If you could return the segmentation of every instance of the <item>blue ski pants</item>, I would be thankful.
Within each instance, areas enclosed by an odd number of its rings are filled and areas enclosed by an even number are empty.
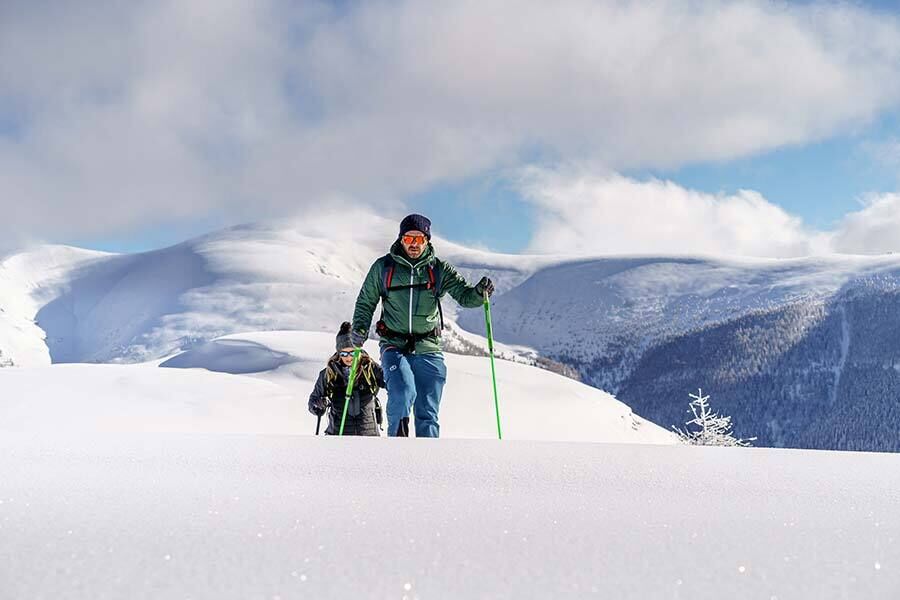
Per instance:
[[[446,378],[446,368],[442,353],[406,354],[393,347],[382,349],[381,362],[387,388],[387,406],[388,436],[396,436],[402,419],[410,417],[410,411],[414,411],[415,433],[417,437],[439,437],[440,429],[438,416],[442,393]]]

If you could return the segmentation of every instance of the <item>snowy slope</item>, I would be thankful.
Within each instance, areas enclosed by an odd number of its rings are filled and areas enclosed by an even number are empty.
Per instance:
[[[109,256],[104,253],[63,246],[47,245],[7,257],[0,261],[0,364],[22,366],[51,364],[44,331],[34,323],[35,316],[42,306],[58,297],[80,270]]]
[[[280,433],[311,433],[314,425],[304,406],[316,375],[333,349],[333,332],[341,321],[350,318],[358,287],[372,261],[384,252],[397,224],[383,220],[358,218],[367,225],[357,230],[329,222],[285,221],[235,227],[157,251],[130,255],[112,255],[45,246],[5,260],[3,306],[18,316],[22,332],[0,340],[0,347],[19,366],[43,366],[35,369],[0,371],[0,430],[174,431]],[[501,362],[500,385],[510,405],[504,407],[509,438],[672,443],[671,434],[632,414],[631,409],[604,393],[544,371]],[[448,355],[451,376],[442,413],[445,437],[491,437],[496,435],[487,360]],[[554,259],[495,256],[435,240],[438,249],[445,243],[448,257],[470,271],[500,269],[506,273],[504,287],[525,279],[536,269]],[[486,341],[476,334],[465,334],[470,348],[484,347]],[[201,367],[190,371],[155,368],[165,358],[166,364]],[[131,370],[111,365],[74,365],[74,363],[139,363]],[[252,334],[247,332],[285,329],[296,331]],[[513,355],[519,351],[500,345],[502,353]],[[452,301],[446,302],[452,327]],[[320,335],[300,331],[328,331]]]
[[[896,455],[686,447],[605,392],[543,370],[502,360],[497,364],[505,441],[487,440],[496,434],[486,359],[449,354],[441,440],[311,438],[316,421],[305,409],[312,380],[332,351],[335,325],[347,318],[364,271],[395,234],[393,223],[369,220],[358,232],[351,214],[347,224],[309,221],[236,227],[159,251],[134,255],[107,255],[57,247],[40,248],[5,259],[0,270],[0,355],[28,368],[0,368],[0,597],[129,598],[536,598],[559,597],[650,598],[894,598],[900,591],[897,544],[900,539],[900,466]],[[895,339],[890,301],[900,260],[893,257],[778,261],[622,258],[587,261],[501,256],[468,250],[437,240],[438,250],[474,278],[482,272],[502,274],[494,312],[501,341],[579,357],[602,377],[622,376],[622,393],[633,406],[687,376],[723,368],[721,352],[739,342],[742,355],[790,378],[798,392],[818,371],[809,368],[808,344],[829,349],[816,365],[837,391],[823,386],[822,403],[843,405],[844,388],[867,381],[866,354],[892,360],[882,341]],[[460,312],[470,342],[480,344],[481,311]],[[799,396],[779,403],[814,415],[815,403]],[[735,383],[760,402],[774,399],[745,381]],[[850,420],[818,424],[846,435]],[[53,364],[57,362],[144,362],[137,364]],[[889,362],[881,371],[897,378]]]
[[[396,223],[364,213],[349,212],[344,221],[289,220],[234,227],[160,250],[130,255],[78,254],[79,260],[57,260],[52,269],[43,265],[54,248],[40,248],[10,257],[0,272],[0,349],[18,365],[49,363],[42,340],[45,336],[51,362],[138,362],[160,358],[223,335],[247,331],[280,330],[332,331],[351,316],[358,289],[371,263],[386,252],[396,236]],[[438,239],[434,241],[441,255],[460,262],[464,271],[478,277],[485,272],[501,272],[501,289],[508,289],[554,258],[507,257],[471,250]],[[448,318],[453,320],[453,301],[447,301]],[[2,316],[9,312],[16,322]]]
[[[533,346],[551,354],[567,354],[584,361],[607,355],[625,340],[655,340],[675,336],[740,315],[782,307],[798,301],[826,301],[852,282],[900,290],[900,255],[836,256],[796,259],[752,259],[700,257],[613,257],[561,262],[539,270],[526,282],[496,299],[494,311],[497,315],[496,336],[509,343]],[[476,315],[466,314],[459,321],[468,328],[475,329],[479,322]]]
[[[0,589],[7,598],[191,598],[195,599],[382,598],[614,598],[622,600],[719,598],[736,599],[893,599],[900,593],[900,457],[892,455],[748,449],[446,440],[313,439],[294,436],[143,435],[119,436],[0,435]]]
[[[896,434],[900,421],[890,402],[900,394],[900,354],[894,341],[900,334],[900,257],[831,257],[785,260],[729,259],[710,257],[609,257],[600,259],[501,255],[465,248],[436,238],[437,252],[458,266],[472,281],[489,272],[499,283],[494,300],[495,331],[500,355],[529,363],[553,359],[546,367],[579,375],[583,381],[611,393],[649,419],[666,427],[684,423],[688,393],[702,387],[712,394],[714,406],[733,417],[738,435],[758,438],[761,445],[854,449],[900,449]],[[396,222],[350,210],[342,220],[307,218],[234,227],[157,251],[132,255],[106,255],[56,247],[40,248],[5,259],[0,276],[0,365],[40,365],[76,362],[131,363],[160,359],[226,335],[269,330],[333,331],[350,316],[359,286],[368,268],[396,236]],[[451,299],[446,300],[448,349],[476,354],[485,348],[482,310],[457,310]]]
[[[74,432],[100,432],[269,433],[290,434],[309,431],[308,414],[293,391],[282,386],[250,378],[201,370],[159,369],[152,365],[117,365],[64,364],[0,371],[0,432],[42,432],[62,434]]]
[[[303,332],[265,332],[235,335],[205,344],[161,362],[170,369],[151,363],[136,365],[107,365],[69,364],[0,371],[0,431],[37,432],[177,432],[314,434],[315,418],[306,411],[307,399],[318,373],[334,350],[333,335]],[[605,393],[572,380],[534,367],[498,361],[498,378],[505,438],[514,439],[624,442],[673,444],[674,435],[633,414],[629,408]],[[447,354],[449,375],[441,411],[442,437],[491,438],[497,435],[487,359]],[[377,357],[377,344],[369,341],[368,350]]]
[[[669,425],[682,423],[688,394],[700,387],[712,395],[714,407],[733,417],[738,435],[759,438],[760,445],[840,449],[900,450],[899,419],[893,403],[900,392],[900,354],[895,343],[900,333],[900,255],[838,256],[785,260],[729,259],[706,257],[613,257],[575,261],[549,266],[494,301],[495,335],[506,343],[527,345],[547,356],[577,368],[583,381],[612,393],[654,422]],[[462,313],[458,323],[474,331],[481,324],[477,315]]]
[[[606,393],[565,377],[530,366],[497,360],[496,366],[504,435],[511,439],[661,443],[674,443],[672,434],[637,416],[625,405]],[[304,403],[320,370],[334,350],[334,335],[299,332],[263,332],[229,336],[164,362],[163,365],[176,365],[228,372],[247,364],[258,364],[260,371],[255,376],[299,391]],[[441,411],[442,437],[496,437],[496,425],[489,364],[486,358],[447,354],[448,379],[445,387]],[[374,341],[368,341],[366,348],[377,361],[378,347]],[[234,353],[243,350],[236,361]]]

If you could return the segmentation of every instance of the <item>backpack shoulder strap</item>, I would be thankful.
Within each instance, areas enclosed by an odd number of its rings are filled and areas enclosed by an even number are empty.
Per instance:
[[[432,289],[437,303],[440,320],[440,330],[442,331],[445,327],[442,307],[441,304],[441,297],[443,293],[443,279],[444,271],[442,267],[442,263],[435,258],[428,266],[429,285]]]
[[[433,289],[434,294],[439,300],[443,292],[444,271],[442,267],[442,263],[437,259],[428,265],[429,286]]]
[[[392,256],[389,254],[384,257],[382,265],[381,292],[381,298],[387,298],[389,289],[390,289],[393,276],[396,264]]]

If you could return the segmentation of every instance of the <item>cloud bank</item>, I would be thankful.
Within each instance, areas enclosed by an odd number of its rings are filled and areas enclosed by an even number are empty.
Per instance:
[[[433,184],[526,165],[535,158],[562,165],[576,160],[610,170],[679,165],[738,157],[789,144],[801,144],[856,127],[900,103],[900,25],[896,18],[845,4],[796,5],[761,0],[648,2],[572,0],[550,3],[539,0],[380,1],[352,3],[139,0],[123,3],[3,2],[0,13],[0,235],[99,235],[158,222],[216,214],[252,219],[335,207],[321,202],[322,197],[350,197],[370,206],[399,208],[404,197]],[[798,223],[747,192],[717,205],[722,236],[740,233],[735,222],[763,214],[778,226],[773,245],[790,254],[808,244]],[[757,251],[757,242],[738,237],[738,245]]]
[[[536,227],[529,251],[537,253],[594,254],[708,254],[787,258],[833,253],[856,254],[876,254],[900,251],[900,194],[884,194],[867,198],[859,210],[848,214],[830,230],[821,231],[806,227],[801,218],[790,214],[755,191],[742,190],[734,194],[710,194],[684,188],[672,182],[654,179],[643,181],[613,173],[605,175],[531,168],[522,172],[517,182],[522,194],[538,209]]]

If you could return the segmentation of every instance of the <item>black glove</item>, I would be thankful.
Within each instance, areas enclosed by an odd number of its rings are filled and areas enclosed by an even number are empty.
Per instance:
[[[310,401],[308,407],[310,412],[314,415],[318,417],[324,416],[327,410],[329,403],[326,399],[321,399],[317,401]]]
[[[489,298],[492,295],[495,289],[493,282],[488,277],[482,277],[482,279],[477,283],[475,287],[476,291],[480,296],[484,296],[485,292]]]
[[[368,338],[367,332],[350,331],[350,336],[351,342],[354,347],[362,347],[365,342]]]

